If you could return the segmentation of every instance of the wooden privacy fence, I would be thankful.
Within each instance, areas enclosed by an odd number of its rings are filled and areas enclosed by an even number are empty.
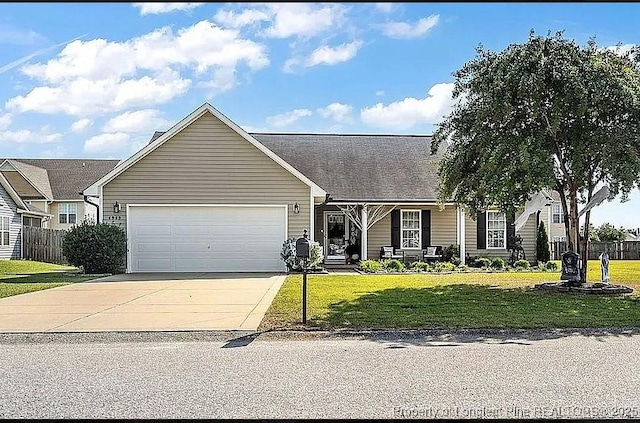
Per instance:
[[[24,259],[57,264],[68,264],[62,252],[62,241],[66,231],[45,228],[26,226],[22,226],[23,238],[24,248],[23,246]]]
[[[589,242],[588,260],[595,260],[599,259],[599,255],[606,250],[609,254],[611,260],[640,260],[640,241],[622,241],[618,242]],[[560,260],[561,254],[567,251],[567,243],[563,241],[559,242],[551,242],[551,258],[554,260]]]

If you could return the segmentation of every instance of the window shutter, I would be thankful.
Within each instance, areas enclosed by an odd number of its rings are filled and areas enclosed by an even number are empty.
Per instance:
[[[422,248],[425,249],[429,246],[431,246],[431,210],[422,210]]]
[[[515,217],[515,213],[511,213],[507,215],[506,216],[506,223],[507,227],[506,234],[507,237],[506,242],[507,249],[513,248],[512,247],[511,241],[510,243],[511,238],[515,236],[515,227],[514,223]]]
[[[486,212],[480,212],[477,216],[477,249],[486,249]]]
[[[390,216],[391,214],[391,243],[394,248],[400,248],[400,210],[395,210],[391,211]]]

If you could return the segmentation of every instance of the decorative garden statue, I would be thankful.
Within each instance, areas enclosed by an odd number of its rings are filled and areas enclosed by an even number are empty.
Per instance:
[[[568,251],[563,253],[561,257],[562,266],[561,273],[561,279],[566,285],[571,286],[579,286],[583,284],[580,277],[581,259],[579,255],[572,251]]]
[[[609,254],[605,251],[600,254],[599,258],[601,265],[602,283],[607,284],[609,284],[609,268],[608,270],[609,262]]]

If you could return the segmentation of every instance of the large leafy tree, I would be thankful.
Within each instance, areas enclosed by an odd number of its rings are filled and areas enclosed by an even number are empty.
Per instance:
[[[622,227],[618,229],[609,223],[605,222],[600,226],[594,229],[594,233],[595,237],[592,237],[592,241],[595,238],[602,242],[607,242],[624,241],[626,238],[626,231]]]
[[[452,199],[473,214],[490,206],[496,206],[506,212],[513,212],[540,189],[554,189],[560,194],[569,248],[583,254],[582,280],[586,280],[586,257],[588,232],[580,243],[579,204],[589,201],[598,187],[603,184],[609,186],[611,199],[619,193],[625,201],[630,191],[640,184],[640,73],[637,61],[638,55],[633,49],[625,54],[598,47],[593,39],[583,46],[565,38],[561,32],[540,37],[532,31],[526,43],[508,45],[502,52],[493,52],[478,46],[476,56],[455,73],[454,108],[438,127],[433,136],[432,153],[444,142],[450,143],[439,168],[441,200]],[[585,228],[589,228],[590,211],[584,215]]]

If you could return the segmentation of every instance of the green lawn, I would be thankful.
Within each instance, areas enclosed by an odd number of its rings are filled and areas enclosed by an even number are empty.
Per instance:
[[[46,289],[62,286],[70,283],[79,282],[95,278],[95,276],[86,276],[78,273],[78,269],[74,267],[64,266],[46,263],[22,260],[0,260],[0,298]]]
[[[640,261],[612,261],[610,265],[611,284],[622,284],[635,288],[631,296],[602,297],[572,294],[549,293],[532,290],[533,285],[544,281],[559,281],[559,272],[537,273],[522,272],[496,273],[462,273],[442,275],[308,275],[308,327],[327,329],[343,328],[360,329],[403,328],[411,329],[444,328],[548,328],[577,327],[640,327]],[[260,330],[301,327],[301,275],[289,275],[260,326]],[[589,280],[598,281],[600,277],[599,261],[589,262]]]

